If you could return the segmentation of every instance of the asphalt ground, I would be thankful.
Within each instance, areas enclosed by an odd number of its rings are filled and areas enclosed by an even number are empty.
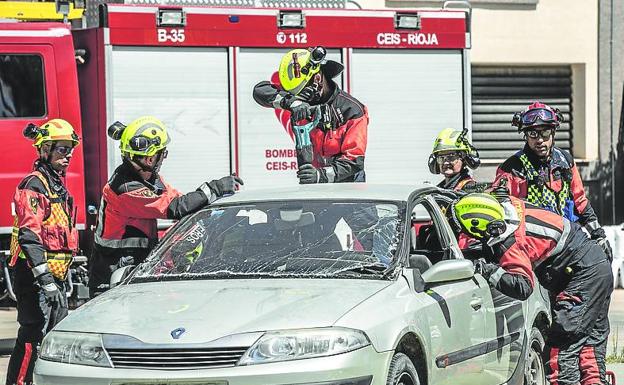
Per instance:
[[[620,289],[613,292],[609,315],[611,326],[611,333],[608,344],[608,355],[614,354],[617,350],[619,356],[624,356],[624,289]],[[13,345],[17,330],[16,313],[15,308],[0,308],[0,378],[3,384],[6,377],[6,370],[9,359],[7,352]],[[624,384],[624,363],[608,365],[608,370],[612,370],[616,375],[617,384]]]

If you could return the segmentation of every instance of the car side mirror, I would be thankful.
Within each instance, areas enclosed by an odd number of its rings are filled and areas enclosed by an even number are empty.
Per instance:
[[[117,286],[127,277],[128,277],[133,270],[136,266],[134,265],[127,265],[117,269],[111,274],[110,283],[110,287],[111,289]]]
[[[432,284],[462,280],[472,278],[474,275],[474,265],[470,260],[460,259],[455,260],[450,260],[440,261],[422,273],[423,280],[428,287]]]

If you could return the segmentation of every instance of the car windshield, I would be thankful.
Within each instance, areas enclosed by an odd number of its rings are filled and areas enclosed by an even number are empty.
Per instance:
[[[211,208],[205,209],[191,216],[175,227],[158,248],[145,262],[138,267],[130,282],[141,282],[159,280],[226,278],[247,277],[361,277],[384,278],[392,265],[402,238],[405,213],[405,203],[361,201],[338,202],[334,201],[280,201]]]

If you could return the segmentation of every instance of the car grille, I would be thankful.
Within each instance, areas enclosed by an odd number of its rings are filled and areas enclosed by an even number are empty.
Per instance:
[[[106,349],[109,355],[115,368],[127,368],[161,370],[185,370],[230,367],[234,366],[246,351],[247,347],[225,347],[227,348],[167,349]]]

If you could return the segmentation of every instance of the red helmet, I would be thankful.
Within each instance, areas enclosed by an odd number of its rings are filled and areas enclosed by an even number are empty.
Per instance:
[[[551,107],[543,103],[536,101],[529,105],[524,111],[515,113],[511,124],[518,128],[518,132],[537,127],[542,127],[544,126],[557,129],[563,121],[563,117],[559,109]]]

